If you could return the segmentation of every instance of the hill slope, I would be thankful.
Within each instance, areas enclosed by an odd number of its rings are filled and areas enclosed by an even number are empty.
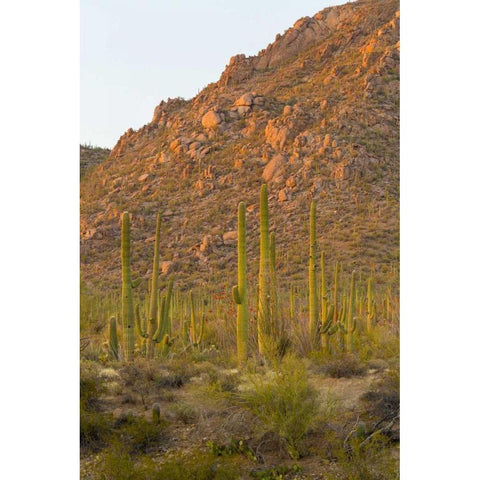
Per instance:
[[[318,198],[318,226],[319,242],[329,261],[337,259],[365,272],[374,266],[379,281],[389,279],[398,262],[399,132],[399,13],[397,0],[362,0],[325,9],[311,17],[302,18],[255,57],[234,56],[217,82],[209,85],[192,100],[175,99],[160,103],[155,109],[152,120],[137,131],[130,129],[122,136],[106,160],[87,172],[81,182],[81,269],[84,282],[92,287],[117,288],[120,276],[120,215],[125,209],[132,213],[133,269],[146,278],[150,272],[157,210],[163,212],[162,255],[164,262],[163,278],[175,270],[176,284],[184,288],[199,287],[206,284],[229,287],[235,282],[236,248],[233,231],[236,227],[236,206],[241,199],[247,203],[249,275],[255,275],[258,246],[258,199],[261,182],[268,182],[272,229],[277,232],[278,265],[282,282],[304,282],[308,256],[308,207],[312,198]]]

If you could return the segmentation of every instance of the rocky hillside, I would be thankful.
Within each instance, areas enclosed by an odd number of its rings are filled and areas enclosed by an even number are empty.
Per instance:
[[[105,160],[110,154],[110,150],[106,148],[95,147],[88,145],[80,145],[80,177],[82,178],[86,171],[94,166],[99,164]]]
[[[303,17],[256,56],[235,55],[217,82],[209,85],[192,100],[176,99],[161,102],[154,110],[152,120],[137,131],[130,129],[122,135],[106,160],[88,172],[81,181],[81,267],[84,284],[104,288],[117,288],[120,277],[120,215],[125,209],[132,213],[132,261],[134,270],[146,279],[150,272],[157,210],[163,213],[162,246],[163,278],[175,271],[176,284],[185,288],[213,285],[215,289],[230,288],[236,276],[236,207],[240,200],[246,201],[250,276],[256,275],[258,240],[258,200],[261,183],[268,183],[272,227],[277,233],[278,265],[282,282],[303,282],[306,278],[308,247],[308,208],[312,198],[318,199],[318,228],[319,242],[329,261],[340,259],[347,269],[376,270],[379,281],[386,280],[397,269],[399,240],[398,210],[399,184],[399,5],[397,0],[360,0]]]

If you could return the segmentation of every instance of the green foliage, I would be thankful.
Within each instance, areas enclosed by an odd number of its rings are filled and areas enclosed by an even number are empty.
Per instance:
[[[95,411],[99,405],[99,396],[105,391],[105,387],[103,381],[98,375],[98,369],[95,364],[88,362],[82,362],[80,373],[80,407],[81,411]]]
[[[80,445],[82,453],[98,452],[109,444],[111,438],[113,425],[114,423],[113,415],[109,414],[81,410],[80,415]]]
[[[241,476],[241,470],[239,465],[234,459],[226,458],[220,458],[214,455],[198,450],[188,451],[188,454],[182,454],[171,457],[159,464],[147,459],[143,459],[142,463],[134,469],[134,474],[140,474],[142,479],[152,480],[238,480]],[[136,476],[131,477],[136,480]]]
[[[116,427],[113,432],[114,438],[118,439],[129,453],[133,454],[148,453],[156,450],[166,441],[165,426],[164,422],[153,423],[149,422],[145,417],[129,415],[122,419],[116,422]]]
[[[242,440],[236,439],[231,439],[229,443],[221,445],[211,441],[207,441],[206,445],[209,450],[213,455],[218,456],[223,456],[244,455],[248,458],[253,461],[258,461],[254,453],[250,447]]]
[[[353,435],[346,445],[342,442],[339,442],[334,449],[334,453],[336,460],[332,473],[327,473],[325,477],[328,480],[356,480],[360,479],[365,480],[399,480],[398,458],[393,454],[392,449],[388,448],[388,439],[380,435],[376,437],[371,441],[365,444],[361,435]]]
[[[291,466],[280,466],[257,471],[251,472],[250,476],[255,479],[260,480],[284,480],[286,475],[301,473],[302,469],[299,465],[295,465]]]
[[[318,411],[319,405],[316,393],[308,383],[306,369],[303,362],[288,355],[277,367],[270,378],[259,376],[252,377],[252,388],[243,393],[241,397],[246,406],[260,419],[266,431],[271,431],[278,435],[284,442],[289,455],[293,458],[299,458],[302,453],[302,441],[309,430],[315,423],[318,417]]]
[[[321,360],[321,370],[328,376],[334,378],[348,378],[356,376],[363,376],[366,372],[366,367],[360,361],[357,356],[350,354],[341,354],[328,359]]]
[[[141,477],[138,471],[135,471],[135,465],[129,453],[123,449],[122,445],[117,442],[111,447],[103,453],[97,472],[98,474],[97,478],[103,480],[103,479],[114,480],[140,480]]]

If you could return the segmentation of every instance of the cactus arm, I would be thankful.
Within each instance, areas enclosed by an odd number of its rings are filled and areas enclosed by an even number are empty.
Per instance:
[[[132,288],[137,288],[140,284],[142,282],[142,278],[140,277],[134,280],[132,280],[131,284]]]
[[[241,305],[242,303],[239,291],[239,289],[238,285],[235,285],[232,289],[232,296],[234,301],[237,305]]]
[[[142,320],[140,314],[139,308],[139,304],[135,304],[135,322],[139,333],[143,338],[147,338],[148,336],[147,332],[145,330],[142,325]]]

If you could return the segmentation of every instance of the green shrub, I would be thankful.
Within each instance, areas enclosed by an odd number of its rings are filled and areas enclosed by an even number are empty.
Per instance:
[[[158,423],[151,423],[142,416],[127,415],[123,417],[121,422],[117,422],[114,434],[118,439],[131,454],[148,453],[159,449],[166,439],[165,427],[165,423],[161,421]]]
[[[276,368],[271,378],[265,378],[261,376],[252,377],[252,388],[241,394],[241,398],[244,403],[261,421],[266,431],[272,431],[284,442],[289,455],[293,458],[300,458],[302,450],[302,440],[318,418],[319,405],[316,393],[308,383],[305,365],[294,357],[288,356]]]
[[[145,459],[137,468],[135,472],[141,475],[139,478],[150,480],[234,480],[241,478],[241,469],[235,459],[229,459],[219,458],[210,454],[209,455],[199,450],[183,454],[177,455],[167,460],[160,464],[157,464],[149,459]],[[133,480],[138,477],[132,476]]]
[[[107,446],[110,440],[111,435],[114,422],[113,415],[86,411],[81,410],[80,419],[80,445],[82,453],[95,452],[99,451]]]
[[[85,410],[92,411],[97,409],[99,405],[99,396],[106,390],[102,379],[98,375],[98,369],[94,364],[86,363],[82,363],[80,373],[80,410]]]
[[[185,403],[177,403],[172,406],[172,408],[176,418],[185,424],[190,424],[194,423],[197,418],[197,411],[191,406]]]
[[[334,378],[348,378],[356,376],[363,376],[366,372],[366,368],[355,355],[349,354],[342,354],[342,355],[326,361],[321,367],[322,372],[328,376]]]
[[[112,447],[105,451],[101,457],[100,463],[97,470],[97,476],[98,480],[139,480],[143,478],[140,473],[135,468],[134,462],[129,454],[124,449],[121,444],[116,443]]]

